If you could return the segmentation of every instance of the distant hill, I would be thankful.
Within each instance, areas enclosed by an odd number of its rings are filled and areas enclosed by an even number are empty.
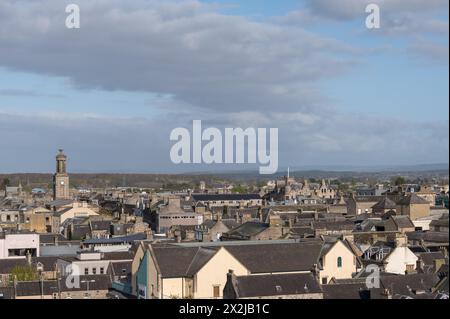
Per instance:
[[[288,172],[286,167],[274,175],[260,175],[257,170],[203,172],[180,174],[132,174],[120,173],[116,174],[106,173],[69,173],[71,187],[89,187],[93,188],[114,187],[125,187],[179,189],[192,188],[199,185],[199,181],[205,181],[207,185],[229,183],[246,183],[261,182],[282,177]],[[401,175],[409,180],[422,179],[434,180],[433,179],[448,180],[449,170],[448,164],[425,164],[421,165],[373,167],[331,166],[325,166],[310,168],[306,166],[290,168],[291,176],[300,179],[309,178],[307,179],[337,178],[344,180],[357,180],[365,182],[369,180],[377,180],[381,181],[388,180],[392,177]],[[22,173],[20,174],[0,174],[0,185],[5,178],[9,179],[11,185],[16,185],[20,182],[24,186],[29,188],[33,187],[52,188],[52,174]]]

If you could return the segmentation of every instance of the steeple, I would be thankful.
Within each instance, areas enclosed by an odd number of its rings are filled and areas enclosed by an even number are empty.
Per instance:
[[[67,173],[66,172],[66,165],[67,157],[64,153],[62,149],[59,149],[59,153],[56,157],[56,165],[57,163],[56,169],[56,173],[63,174]]]
[[[64,153],[62,149],[60,149],[56,157],[56,173],[54,174],[53,183],[54,199],[70,199],[69,188],[69,177],[67,173],[67,157]]]

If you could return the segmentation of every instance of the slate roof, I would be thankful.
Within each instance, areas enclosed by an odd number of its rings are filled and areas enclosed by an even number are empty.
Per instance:
[[[314,235],[314,232],[312,228],[307,226],[301,227],[299,227],[295,226],[297,227],[292,227],[290,230],[290,234],[291,232],[292,236],[304,237],[310,235]]]
[[[437,260],[441,260],[445,259],[445,256],[441,253],[443,252],[424,252],[426,253],[421,253],[420,252],[419,257],[426,266],[434,266],[434,261]]]
[[[0,259],[0,274],[10,274],[13,268],[17,266],[24,266],[28,265],[27,260],[24,258],[20,258],[22,259]]]
[[[75,201],[71,200],[61,199],[56,199],[58,200],[54,200],[46,204],[48,205],[45,206],[56,207],[56,208],[59,207],[69,205],[73,203]]]
[[[40,239],[40,244],[52,244],[55,242],[55,238],[57,238],[58,242],[63,242],[68,241],[63,235],[59,234],[41,234],[39,235]]]
[[[56,263],[59,258],[55,256],[49,256],[41,257],[43,256],[39,257],[33,257],[32,260],[33,265],[36,267],[38,263],[42,264],[43,268],[43,271],[54,271]]]
[[[415,227],[413,223],[409,217],[405,215],[401,215],[397,216],[391,216],[391,218],[397,226],[399,228],[415,228]]]
[[[299,243],[273,244],[249,245],[225,246],[226,249],[248,269],[253,273],[271,273],[297,271],[310,271],[318,261],[322,245],[315,242],[313,243]]]
[[[269,228],[269,225],[265,223],[249,221],[237,227],[226,233],[226,237],[236,237],[249,238],[256,235]]]
[[[421,231],[417,231],[413,232],[410,232],[406,233],[408,240],[422,240],[427,243],[449,243],[449,234],[444,232],[428,231],[425,232]]]
[[[156,246],[158,245],[152,247],[155,258],[161,272],[161,275],[166,278],[173,278],[191,275],[195,272],[194,271],[199,269],[217,252],[219,248],[187,247],[177,247],[168,245]]]
[[[269,273],[302,271],[310,271],[318,261],[322,244],[317,242],[305,243],[293,243],[267,244],[229,244],[222,246],[252,273]],[[218,245],[212,246],[184,246],[157,244],[151,245],[151,248],[162,275],[164,278],[173,278],[187,276],[191,276],[200,270],[217,252],[222,247]]]
[[[231,230],[239,226],[239,223],[234,219],[222,219],[223,224]]]
[[[104,221],[106,220],[100,220],[96,221],[92,221],[90,222],[91,226],[91,230],[95,231],[96,230],[105,230],[109,232],[110,230],[111,222],[110,220]]]
[[[131,275],[132,261],[127,261],[125,262],[111,262],[111,267],[113,270],[113,274],[117,276],[129,276]]]
[[[132,260],[133,258],[133,254],[129,251],[126,251],[122,252],[107,252],[103,253],[103,260]]]
[[[92,275],[90,276],[80,276],[80,284],[79,288],[69,288],[66,286],[66,282],[65,278],[61,278],[59,286],[57,280],[51,280],[40,282],[41,281],[22,282],[18,282],[16,288],[16,293],[18,297],[39,296],[43,293],[46,295],[51,295],[60,291],[64,291],[68,292],[73,291],[87,291],[87,283],[83,283],[83,281],[94,281],[89,283],[89,290],[108,290],[112,285],[110,277],[107,275]]]
[[[261,196],[258,194],[193,194],[191,198],[195,201],[227,201],[252,200],[260,200]]]
[[[370,293],[367,288],[365,283],[351,283],[349,284],[334,284],[322,285],[321,287],[323,291],[324,295],[324,299],[370,299]]]
[[[358,202],[374,202],[376,203],[382,200],[386,196],[355,196],[354,199]]]
[[[242,298],[246,298],[270,296],[295,295],[314,293],[323,293],[317,281],[311,273],[298,273],[296,274],[283,274],[248,276],[237,276],[235,281],[237,290],[238,296]]]
[[[87,245],[92,244],[110,244],[131,243],[140,240],[144,240],[147,238],[145,234],[137,233],[139,234],[136,234],[125,236],[109,238],[100,238],[88,239],[83,241],[83,244]]]
[[[444,219],[432,220],[430,224],[431,227],[437,227],[435,226],[444,227],[449,227],[449,219],[447,218],[448,219]]]
[[[439,278],[433,274],[408,274],[410,275],[394,276],[382,276],[380,280],[381,286],[386,289],[389,289],[394,299],[408,297],[416,299],[425,299],[434,298],[431,294],[431,289],[439,282]],[[418,292],[425,292],[422,294]]]
[[[429,202],[415,194],[415,193],[408,195],[401,198],[397,203],[397,205],[405,206],[413,204],[428,204],[429,206]]]
[[[372,207],[373,210],[378,210],[395,209],[396,207],[396,203],[392,200],[390,199],[386,196],[380,201],[374,205]]]
[[[350,231],[354,229],[355,228],[355,224],[351,221],[317,221],[313,222],[313,228],[316,229],[334,230],[337,231],[349,230]]]

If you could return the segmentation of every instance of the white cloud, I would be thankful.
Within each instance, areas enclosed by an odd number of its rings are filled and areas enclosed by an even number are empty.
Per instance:
[[[332,156],[334,163],[392,163],[404,161],[410,163],[448,161],[448,136],[448,123],[415,123],[346,114],[334,109],[318,87],[320,81],[341,75],[359,65],[368,51],[340,41],[309,32],[299,27],[265,22],[251,22],[245,18],[218,14],[215,7],[195,1],[102,0],[96,1],[78,0],[81,10],[81,29],[69,30],[64,27],[65,3],[59,0],[25,1],[3,0],[0,4],[0,66],[10,69],[64,77],[76,88],[151,92],[159,94],[147,103],[162,112],[157,119],[114,118],[95,114],[95,104],[91,114],[45,113],[24,114],[0,112],[0,136],[9,135],[13,139],[0,139],[0,149],[8,151],[2,157],[2,165],[24,165],[35,152],[52,154],[59,146],[71,149],[79,166],[110,170],[120,169],[125,165],[131,170],[173,169],[168,158],[169,132],[174,127],[191,125],[193,119],[203,119],[208,126],[229,127],[276,127],[280,128],[281,164],[300,164],[329,163]],[[311,20],[326,19],[342,20],[359,18],[361,1],[311,1],[307,12],[297,13]],[[414,51],[442,58],[441,48],[433,48],[419,41]],[[424,1],[412,0],[406,14],[418,14],[424,11]],[[445,33],[445,25],[437,21],[427,20],[427,30]],[[405,0],[382,3],[399,13]],[[437,9],[445,5],[442,1],[433,0],[428,4]],[[412,25],[409,20],[398,24],[397,34],[403,33],[404,24]],[[37,168],[45,164],[36,161]]]

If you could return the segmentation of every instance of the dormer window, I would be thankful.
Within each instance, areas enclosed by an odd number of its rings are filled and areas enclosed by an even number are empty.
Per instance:
[[[37,271],[42,272],[43,270],[43,264],[40,262],[38,262],[36,266],[37,270]]]

